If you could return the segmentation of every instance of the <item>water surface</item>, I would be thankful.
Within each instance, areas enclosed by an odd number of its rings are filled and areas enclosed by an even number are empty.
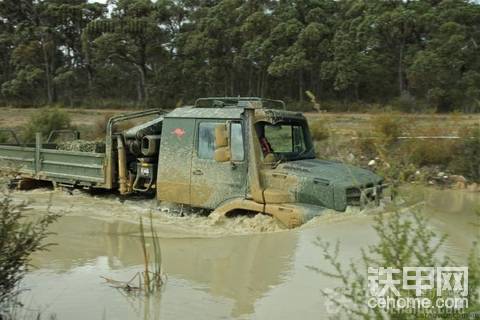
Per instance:
[[[222,219],[218,217],[186,216],[175,214],[165,206],[158,208],[152,201],[142,200],[121,202],[114,196],[95,197],[77,192],[73,195],[61,192],[52,192],[53,210],[67,212],[51,229],[58,234],[48,239],[58,244],[48,251],[35,254],[32,261],[36,268],[25,279],[23,286],[30,289],[21,296],[24,302],[31,310],[40,310],[45,314],[55,314],[58,319],[320,319],[328,317],[321,289],[335,288],[336,282],[310,270],[307,265],[328,269],[314,240],[318,237],[331,242],[341,240],[340,260],[345,262],[359,258],[360,249],[378,240],[371,226],[374,213],[351,210],[345,214],[332,213],[315,219],[297,230],[284,230],[268,217]],[[475,207],[480,206],[480,194],[459,191],[416,188],[407,192],[426,202],[424,213],[429,216],[432,228],[450,235],[442,251],[460,263],[464,263],[473,240],[479,233],[479,219],[474,213]],[[148,219],[151,210],[154,217],[154,226],[161,239],[164,267],[168,279],[161,293],[148,299],[129,296],[105,283],[102,276],[120,280],[128,280],[143,268],[138,229],[138,216]],[[49,190],[35,190],[15,193],[15,199],[32,201],[35,214],[43,212],[49,200]]]

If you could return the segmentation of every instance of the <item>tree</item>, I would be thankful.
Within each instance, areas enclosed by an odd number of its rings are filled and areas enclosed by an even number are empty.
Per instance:
[[[422,50],[417,51],[408,70],[408,77],[416,94],[429,100],[431,104],[445,111],[451,110],[456,105],[465,105],[465,112],[475,105],[480,93],[478,89],[480,82],[480,75],[478,67],[480,66],[479,47],[480,35],[477,28],[473,27],[473,21],[480,18],[480,11],[477,5],[458,1],[449,1],[431,9],[431,15],[436,17],[431,20],[431,30],[430,37]]]
[[[91,36],[95,37],[95,33],[100,33],[93,42],[93,54],[98,65],[103,66],[113,63],[117,65],[128,73],[133,67],[137,74],[137,101],[142,104],[148,100],[148,89],[147,84],[148,76],[148,72],[152,70],[151,63],[152,57],[157,57],[162,52],[162,48],[164,33],[160,27],[157,18],[154,3],[148,0],[120,0],[111,2],[114,8],[110,18],[104,20],[93,24],[89,29]]]

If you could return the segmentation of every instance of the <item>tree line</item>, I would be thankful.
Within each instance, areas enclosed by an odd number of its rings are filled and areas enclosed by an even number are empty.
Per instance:
[[[406,111],[423,111],[426,107],[444,111],[458,110],[470,112],[480,111],[480,6],[478,2],[463,0],[165,0],[110,0],[105,4],[91,3],[86,0],[2,0],[0,4],[0,104],[28,106],[59,104],[69,106],[174,106],[202,96],[259,96],[277,98],[301,103],[308,99],[307,91],[311,92],[321,104],[330,101],[340,105],[351,104],[392,104]]]

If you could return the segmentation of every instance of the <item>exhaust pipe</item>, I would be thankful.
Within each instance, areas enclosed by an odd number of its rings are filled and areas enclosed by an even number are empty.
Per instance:
[[[117,135],[117,139],[118,161],[118,170],[119,184],[120,188],[119,190],[121,195],[124,195],[130,193],[129,186],[127,180],[126,156],[126,152],[124,143],[123,138],[121,135]]]

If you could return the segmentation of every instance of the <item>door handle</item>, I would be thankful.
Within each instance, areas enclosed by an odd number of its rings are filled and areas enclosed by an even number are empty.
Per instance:
[[[197,169],[193,171],[193,174],[196,175],[203,175],[203,171],[199,169]]]

